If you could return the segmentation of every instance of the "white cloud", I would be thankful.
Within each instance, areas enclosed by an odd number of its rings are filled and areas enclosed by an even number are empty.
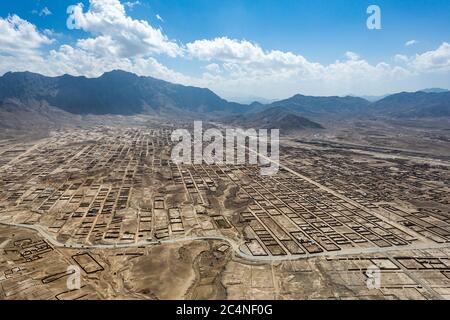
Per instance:
[[[16,15],[12,15],[5,18],[0,18],[0,55],[35,55],[37,50],[42,46],[51,44],[54,41],[38,31],[34,25]]]
[[[125,6],[131,10],[135,9],[133,8],[141,4],[141,2],[139,1],[128,1],[124,3]]]
[[[406,46],[411,46],[419,43],[418,42],[417,40],[410,40],[406,42],[405,45]]]
[[[308,61],[303,56],[295,54],[291,52],[285,52],[277,50],[265,51],[258,45],[245,40],[235,40],[223,37],[210,40],[199,40],[186,44],[186,52],[189,57],[205,61],[214,61],[223,63],[224,70],[228,72],[229,76],[233,78],[269,76],[284,77],[293,74],[302,74],[308,77],[315,77],[322,67],[320,64]]]
[[[223,92],[218,86],[224,87],[228,90],[233,90],[233,94],[238,93],[240,89],[250,91],[257,95],[263,96],[269,92],[283,92],[287,95],[297,92],[312,92],[317,93],[326,89],[331,94],[360,92],[381,81],[385,82],[398,80],[408,76],[409,72],[404,68],[383,63],[372,65],[353,52],[349,51],[345,53],[347,60],[325,65],[310,61],[301,55],[277,50],[265,51],[258,45],[244,40],[240,41],[223,37],[210,40],[198,40],[186,45],[188,56],[212,63],[206,67],[207,71],[203,76],[204,81],[209,81],[208,85]],[[220,76],[212,71],[220,67],[219,62],[223,71]]]
[[[40,15],[38,16],[43,17],[47,16],[52,15],[52,12],[47,8],[49,7],[44,7],[44,8],[40,10],[35,10],[37,9],[32,10],[32,13],[36,15]]]
[[[41,32],[45,35],[49,37],[54,38],[62,37],[63,35],[62,33],[58,32],[57,32],[53,29],[45,29]]]
[[[47,8],[49,7],[45,7],[39,12],[39,16],[48,16],[52,14],[52,12]]]
[[[221,68],[218,64],[214,63],[210,64],[209,64],[205,66],[205,69],[211,73],[216,73],[214,74],[221,73]]]
[[[345,55],[346,55],[346,57],[350,60],[355,60],[353,61],[359,60],[360,56],[359,58],[359,55],[353,52],[349,51],[347,51]]]
[[[306,60],[289,67],[276,68],[272,66],[265,67],[229,62],[223,63],[222,68],[224,72],[219,75],[208,72],[204,74],[204,79],[209,87],[224,95],[231,96],[238,94],[247,93],[267,98],[287,97],[296,93],[319,95],[365,94],[377,88],[377,93],[390,91],[396,83],[410,77],[410,72],[404,68],[383,63],[373,65],[358,57],[352,56],[352,58],[345,61],[337,61],[328,65],[313,63]]]
[[[412,79],[424,87],[428,86],[425,75],[434,75],[438,73],[444,78],[450,70],[450,45],[445,42],[437,49],[413,56],[395,55],[392,65],[385,62],[370,63],[356,53],[350,51],[344,52],[345,58],[329,64],[321,64],[294,52],[275,50],[266,50],[254,42],[223,37],[212,39],[200,39],[183,45],[171,40],[158,29],[154,28],[146,21],[133,19],[126,14],[124,7],[118,0],[91,0],[87,12],[81,4],[75,6],[72,16],[78,27],[89,34],[86,38],[79,39],[74,45],[63,44],[59,47],[45,53],[43,49],[54,41],[55,33],[50,30],[39,31],[33,24],[14,15],[0,20],[0,72],[28,70],[49,75],[60,75],[65,73],[95,77],[114,69],[121,69],[143,75],[151,76],[178,83],[207,87],[225,96],[239,96],[244,94],[269,98],[285,97],[298,93],[321,95],[364,94],[380,94],[410,89]],[[196,60],[201,62],[204,73],[197,77],[185,75],[162,65],[154,56],[158,54],[184,59],[186,64]],[[448,86],[448,77],[446,83],[436,82],[432,86]]]
[[[164,19],[158,14],[156,14],[156,19],[162,22],[164,22]]]
[[[444,41],[436,50],[432,50],[421,54],[417,54],[413,57],[410,58],[410,66],[417,70],[417,71],[429,73],[430,72],[450,72],[450,44]]]
[[[86,50],[100,50],[100,52],[110,52],[122,57],[139,56],[146,56],[152,54],[165,54],[169,56],[174,57],[182,54],[182,50],[176,42],[168,39],[161,30],[153,27],[146,20],[137,20],[127,16],[123,5],[117,0],[90,0],[89,9],[84,13],[82,4],[75,5],[69,19],[72,19],[76,27],[97,36],[96,38],[85,39],[79,40],[79,46]]]
[[[216,38],[212,40],[197,40],[186,45],[189,54],[192,57],[208,61],[212,59],[216,59],[226,61],[230,61],[253,62],[260,61],[268,56],[259,46],[248,41],[242,40],[241,41],[227,38],[228,37],[222,37],[220,38]]]
[[[394,56],[394,60],[397,62],[401,63],[405,63],[409,61],[409,57],[405,55],[401,54],[397,54]]]

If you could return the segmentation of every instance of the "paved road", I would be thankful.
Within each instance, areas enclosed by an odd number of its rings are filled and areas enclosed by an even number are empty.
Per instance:
[[[403,271],[408,277],[427,290],[433,300],[443,300],[444,298],[436,291],[423,279],[419,277],[418,277],[410,270],[401,265],[396,259],[389,254],[387,254],[388,259],[395,265]]]
[[[242,243],[240,244],[233,240],[223,236],[195,236],[156,241],[142,241],[130,243],[108,244],[89,245],[73,243],[69,244],[60,242],[43,227],[39,225],[20,224],[0,222],[0,225],[3,225],[33,230],[37,232],[46,240],[55,247],[61,248],[84,249],[108,249],[131,248],[144,247],[165,244],[172,244],[182,242],[213,240],[223,241],[228,243],[232,247],[235,254],[240,257],[252,261],[267,262],[295,260],[319,257],[332,257],[367,254],[386,253],[398,251],[411,250],[439,249],[450,248],[450,243],[440,244],[426,243],[404,246],[397,246],[381,248],[376,247],[370,248],[359,248],[347,249],[331,252],[324,252],[313,254],[305,254],[297,255],[291,254],[280,256],[254,256],[246,253],[241,250]]]

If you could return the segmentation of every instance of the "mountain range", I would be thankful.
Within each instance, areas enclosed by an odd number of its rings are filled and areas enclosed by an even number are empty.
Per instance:
[[[248,128],[267,128],[265,129],[279,128],[284,133],[286,133],[298,130],[309,129],[323,129],[322,125],[299,115],[295,111],[282,107],[271,107],[258,112],[255,112],[232,116],[223,120],[225,122],[239,127]]]
[[[45,101],[50,105],[74,114],[111,114],[130,115],[148,112],[165,113],[176,111],[183,111],[196,113],[215,112],[234,112],[242,110],[245,106],[240,104],[226,101],[208,89],[180,85],[149,77],[141,77],[132,73],[116,70],[104,74],[98,78],[77,77],[66,75],[55,77],[47,77],[37,74],[28,72],[6,73],[0,80],[0,103],[9,98],[16,98],[22,102],[35,101]]]
[[[32,114],[32,118],[44,118],[51,122],[54,113],[69,119],[71,115],[104,115],[108,114],[119,115],[153,114],[175,117],[191,116],[233,119],[233,116],[243,115],[232,121],[244,123],[247,119],[251,123],[266,124],[269,119],[274,127],[313,127],[318,124],[305,118],[318,119],[345,119],[355,117],[390,117],[401,118],[450,117],[450,91],[436,88],[426,89],[416,92],[405,92],[389,95],[374,102],[358,97],[351,96],[341,97],[335,96],[327,97],[307,96],[298,94],[286,99],[265,104],[258,102],[244,104],[227,101],[208,89],[176,84],[150,77],[139,76],[125,71],[115,70],[104,74],[97,78],[78,77],[67,75],[56,77],[49,77],[29,72],[9,72],[0,77],[0,126],[7,123],[11,117],[17,120],[19,114]]]
[[[367,100],[357,97],[348,96],[344,97],[333,96],[327,97],[306,96],[298,94],[290,98],[283,100],[274,102],[269,105],[270,108],[279,107],[287,108],[307,117],[347,117],[356,114],[360,114],[366,112],[370,104]]]
[[[373,103],[371,107],[373,112],[386,116],[390,116],[398,118],[415,118],[438,117],[450,117],[450,91],[432,92],[419,91],[412,93],[404,92],[391,95]]]

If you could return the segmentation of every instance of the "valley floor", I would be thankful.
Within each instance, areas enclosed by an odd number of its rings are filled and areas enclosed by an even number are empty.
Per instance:
[[[170,160],[172,142],[170,136],[174,125],[141,119],[133,124],[114,124],[75,128],[61,128],[37,139],[9,139],[0,141],[0,298],[5,299],[450,299],[450,134],[444,126],[432,129],[411,128],[410,124],[341,123],[324,130],[305,131],[282,137],[280,171],[274,176],[260,176],[258,167],[253,165],[177,165]],[[73,265],[81,271],[81,289],[69,289],[67,282],[73,275]],[[372,283],[374,271],[380,282]]]

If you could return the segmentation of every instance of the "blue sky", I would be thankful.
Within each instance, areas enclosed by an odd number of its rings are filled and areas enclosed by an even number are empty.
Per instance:
[[[180,83],[208,87],[227,98],[234,97],[242,99],[257,97],[271,99],[282,98],[298,93],[321,95],[375,95],[405,90],[411,91],[426,87],[450,87],[450,0],[395,1],[333,0],[304,1],[300,0],[118,0],[57,0],[22,0],[4,3],[0,7],[0,57],[0,72],[28,70],[53,75],[68,73],[93,77],[111,69],[123,69]],[[381,30],[369,30],[366,25],[367,7],[372,4],[378,5],[381,11]],[[79,4],[73,17],[77,24],[76,29],[70,31],[66,26],[68,6]]]

